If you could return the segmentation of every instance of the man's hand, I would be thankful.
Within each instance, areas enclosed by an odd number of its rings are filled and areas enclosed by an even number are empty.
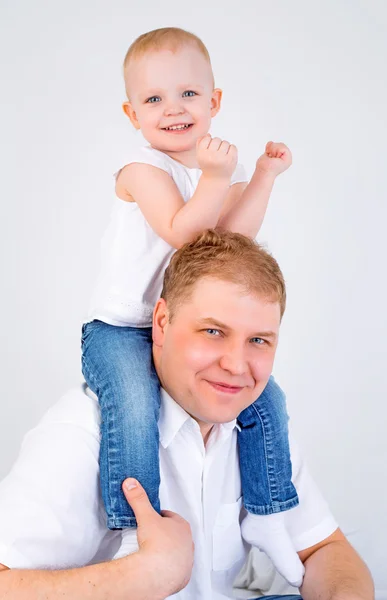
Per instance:
[[[149,563],[151,571],[156,574],[160,590],[164,590],[165,596],[175,594],[186,586],[189,581],[193,565],[194,547],[190,526],[182,517],[170,511],[162,511],[162,517],[154,510],[150,503],[145,491],[137,481],[131,478],[124,481],[123,490],[126,498],[133,510],[138,524],[137,534],[139,546],[139,554],[144,556]]]
[[[236,167],[238,158],[237,147],[226,141],[223,141],[219,138],[212,138],[209,133],[197,141],[196,150],[197,160],[204,176],[219,179],[230,179]]]
[[[275,177],[289,168],[292,163],[292,156],[288,147],[282,143],[275,143],[271,141],[266,144],[265,152],[258,160],[256,164],[256,171],[269,174]]]

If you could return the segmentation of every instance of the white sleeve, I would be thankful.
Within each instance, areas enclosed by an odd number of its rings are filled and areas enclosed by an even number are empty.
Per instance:
[[[55,569],[70,568],[87,564],[94,556],[106,531],[99,490],[99,469],[98,465],[99,445],[98,411],[97,404],[80,390],[68,394],[50,410],[36,428],[29,432],[24,439],[19,457],[10,473],[0,484],[0,563],[10,568]]]
[[[134,163],[147,164],[160,169],[168,173],[173,178],[173,170],[170,157],[164,153],[154,149],[149,146],[145,146],[137,149],[130,153],[126,158],[124,163],[118,171],[114,175],[116,179],[124,167]]]
[[[291,457],[292,461],[293,475],[292,479],[297,491],[299,498],[299,505],[296,507],[284,513],[285,522],[294,544],[297,551],[306,549],[322,541],[331,535],[338,527],[338,525],[331,512],[326,502],[310,474],[297,445],[292,439],[290,439]]]
[[[238,163],[234,172],[231,178],[230,186],[231,186],[237,183],[241,183],[248,182],[247,174],[243,165]]]

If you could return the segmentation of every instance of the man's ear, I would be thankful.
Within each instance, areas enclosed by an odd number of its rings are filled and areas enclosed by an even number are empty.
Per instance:
[[[219,111],[221,107],[222,96],[223,94],[222,90],[218,88],[215,88],[212,93],[211,100],[211,117],[215,117]]]
[[[125,113],[129,118],[133,126],[138,130],[140,129],[140,125],[137,119],[137,117],[132,105],[129,101],[127,101],[123,103],[122,107]]]
[[[157,302],[154,309],[153,314],[152,334],[153,338],[153,342],[155,346],[162,347],[164,341],[165,333],[169,323],[169,315],[167,306],[166,301],[161,297]]]

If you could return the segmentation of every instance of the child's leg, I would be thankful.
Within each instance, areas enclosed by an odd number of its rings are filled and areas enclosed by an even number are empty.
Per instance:
[[[238,422],[241,428],[238,438],[242,484],[244,504],[247,511],[256,515],[267,515],[288,510],[298,505],[298,495],[291,480],[292,472],[288,435],[288,419],[285,396],[281,389],[271,376],[266,387],[256,402],[243,411],[238,418]]]
[[[159,382],[152,362],[151,328],[115,327],[99,321],[94,321],[83,326],[82,335],[82,366],[84,376],[89,387],[98,397],[101,409],[101,433],[100,470],[102,494],[107,514],[107,524],[110,529],[131,528],[137,526],[134,514],[127,502],[121,488],[123,480],[129,476],[137,478],[144,487],[155,510],[159,511],[159,486],[160,482],[159,463],[159,443],[158,422],[160,401]]]
[[[301,585],[304,569],[285,527],[282,512],[297,506],[299,502],[296,490],[291,480],[292,474],[288,434],[288,419],[285,396],[279,387],[271,377],[265,389],[257,401],[239,415],[238,420],[241,429],[238,433],[238,441],[243,495],[245,508],[249,513],[242,524],[242,531],[246,540],[262,549],[271,558],[279,572],[293,585]]]

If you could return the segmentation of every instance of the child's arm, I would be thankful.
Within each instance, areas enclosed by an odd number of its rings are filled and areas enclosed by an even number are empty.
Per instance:
[[[291,165],[292,159],[291,153],[287,146],[281,143],[277,143],[269,142],[266,146],[265,153],[258,159],[255,171],[249,184],[244,189],[242,184],[237,184],[231,187],[229,194],[234,194],[234,197],[227,199],[226,203],[230,205],[229,212],[224,212],[219,221],[219,227],[241,233],[253,238],[256,236],[261,227],[266,211],[268,203],[275,179],[278,175],[287,169]],[[239,189],[233,190],[237,185]],[[241,194],[238,200],[238,192]]]
[[[150,226],[162,238],[173,247],[178,248],[190,241],[204,229],[216,227],[218,223],[222,207],[229,191],[231,177],[237,163],[237,151],[236,147],[218,138],[213,139],[209,134],[197,142],[197,158],[202,174],[195,192],[189,201],[185,203],[175,183],[167,173],[156,167],[145,164],[134,163],[124,167],[117,180],[117,195],[121,198],[136,202]]]

